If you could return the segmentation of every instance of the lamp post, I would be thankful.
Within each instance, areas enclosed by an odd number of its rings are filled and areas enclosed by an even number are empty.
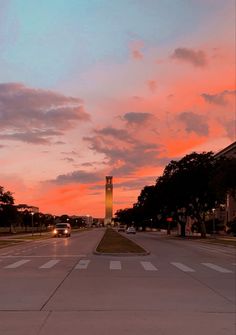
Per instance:
[[[31,223],[32,233],[32,237],[33,235],[33,217],[34,213],[33,212],[29,213],[31,214]]]
[[[150,219],[151,231],[153,228],[153,219],[151,217]]]
[[[216,232],[215,227],[215,208],[212,209],[213,215],[213,236]]]

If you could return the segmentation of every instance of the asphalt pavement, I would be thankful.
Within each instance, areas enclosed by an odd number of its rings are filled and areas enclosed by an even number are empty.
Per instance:
[[[51,334],[114,335],[139,335],[144,334],[185,335],[231,335],[235,334],[235,294],[236,256],[234,248],[204,244],[198,241],[173,239],[157,233],[138,233],[129,237],[151,251],[148,256],[97,256],[92,254],[103,234],[103,229],[95,229],[84,233],[72,234],[71,238],[53,238],[0,249],[0,335],[47,335]]]

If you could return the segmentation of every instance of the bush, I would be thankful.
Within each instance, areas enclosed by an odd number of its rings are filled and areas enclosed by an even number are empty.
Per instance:
[[[234,220],[227,223],[227,228],[228,226],[227,232],[228,234],[232,234],[232,235],[236,236],[236,217]]]

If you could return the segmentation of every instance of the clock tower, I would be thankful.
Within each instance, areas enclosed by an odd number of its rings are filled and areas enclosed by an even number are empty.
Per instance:
[[[112,223],[113,211],[113,180],[112,182],[113,177],[111,176],[106,176],[105,194],[105,222],[104,220],[105,225],[110,224]]]

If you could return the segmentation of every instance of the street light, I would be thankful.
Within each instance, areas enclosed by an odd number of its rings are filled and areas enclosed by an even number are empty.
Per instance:
[[[215,228],[215,208],[212,209],[213,215],[213,234],[215,234],[216,233]]]
[[[32,217],[31,223],[32,233],[32,237],[33,235],[33,217],[34,213],[32,212],[30,213]]]

